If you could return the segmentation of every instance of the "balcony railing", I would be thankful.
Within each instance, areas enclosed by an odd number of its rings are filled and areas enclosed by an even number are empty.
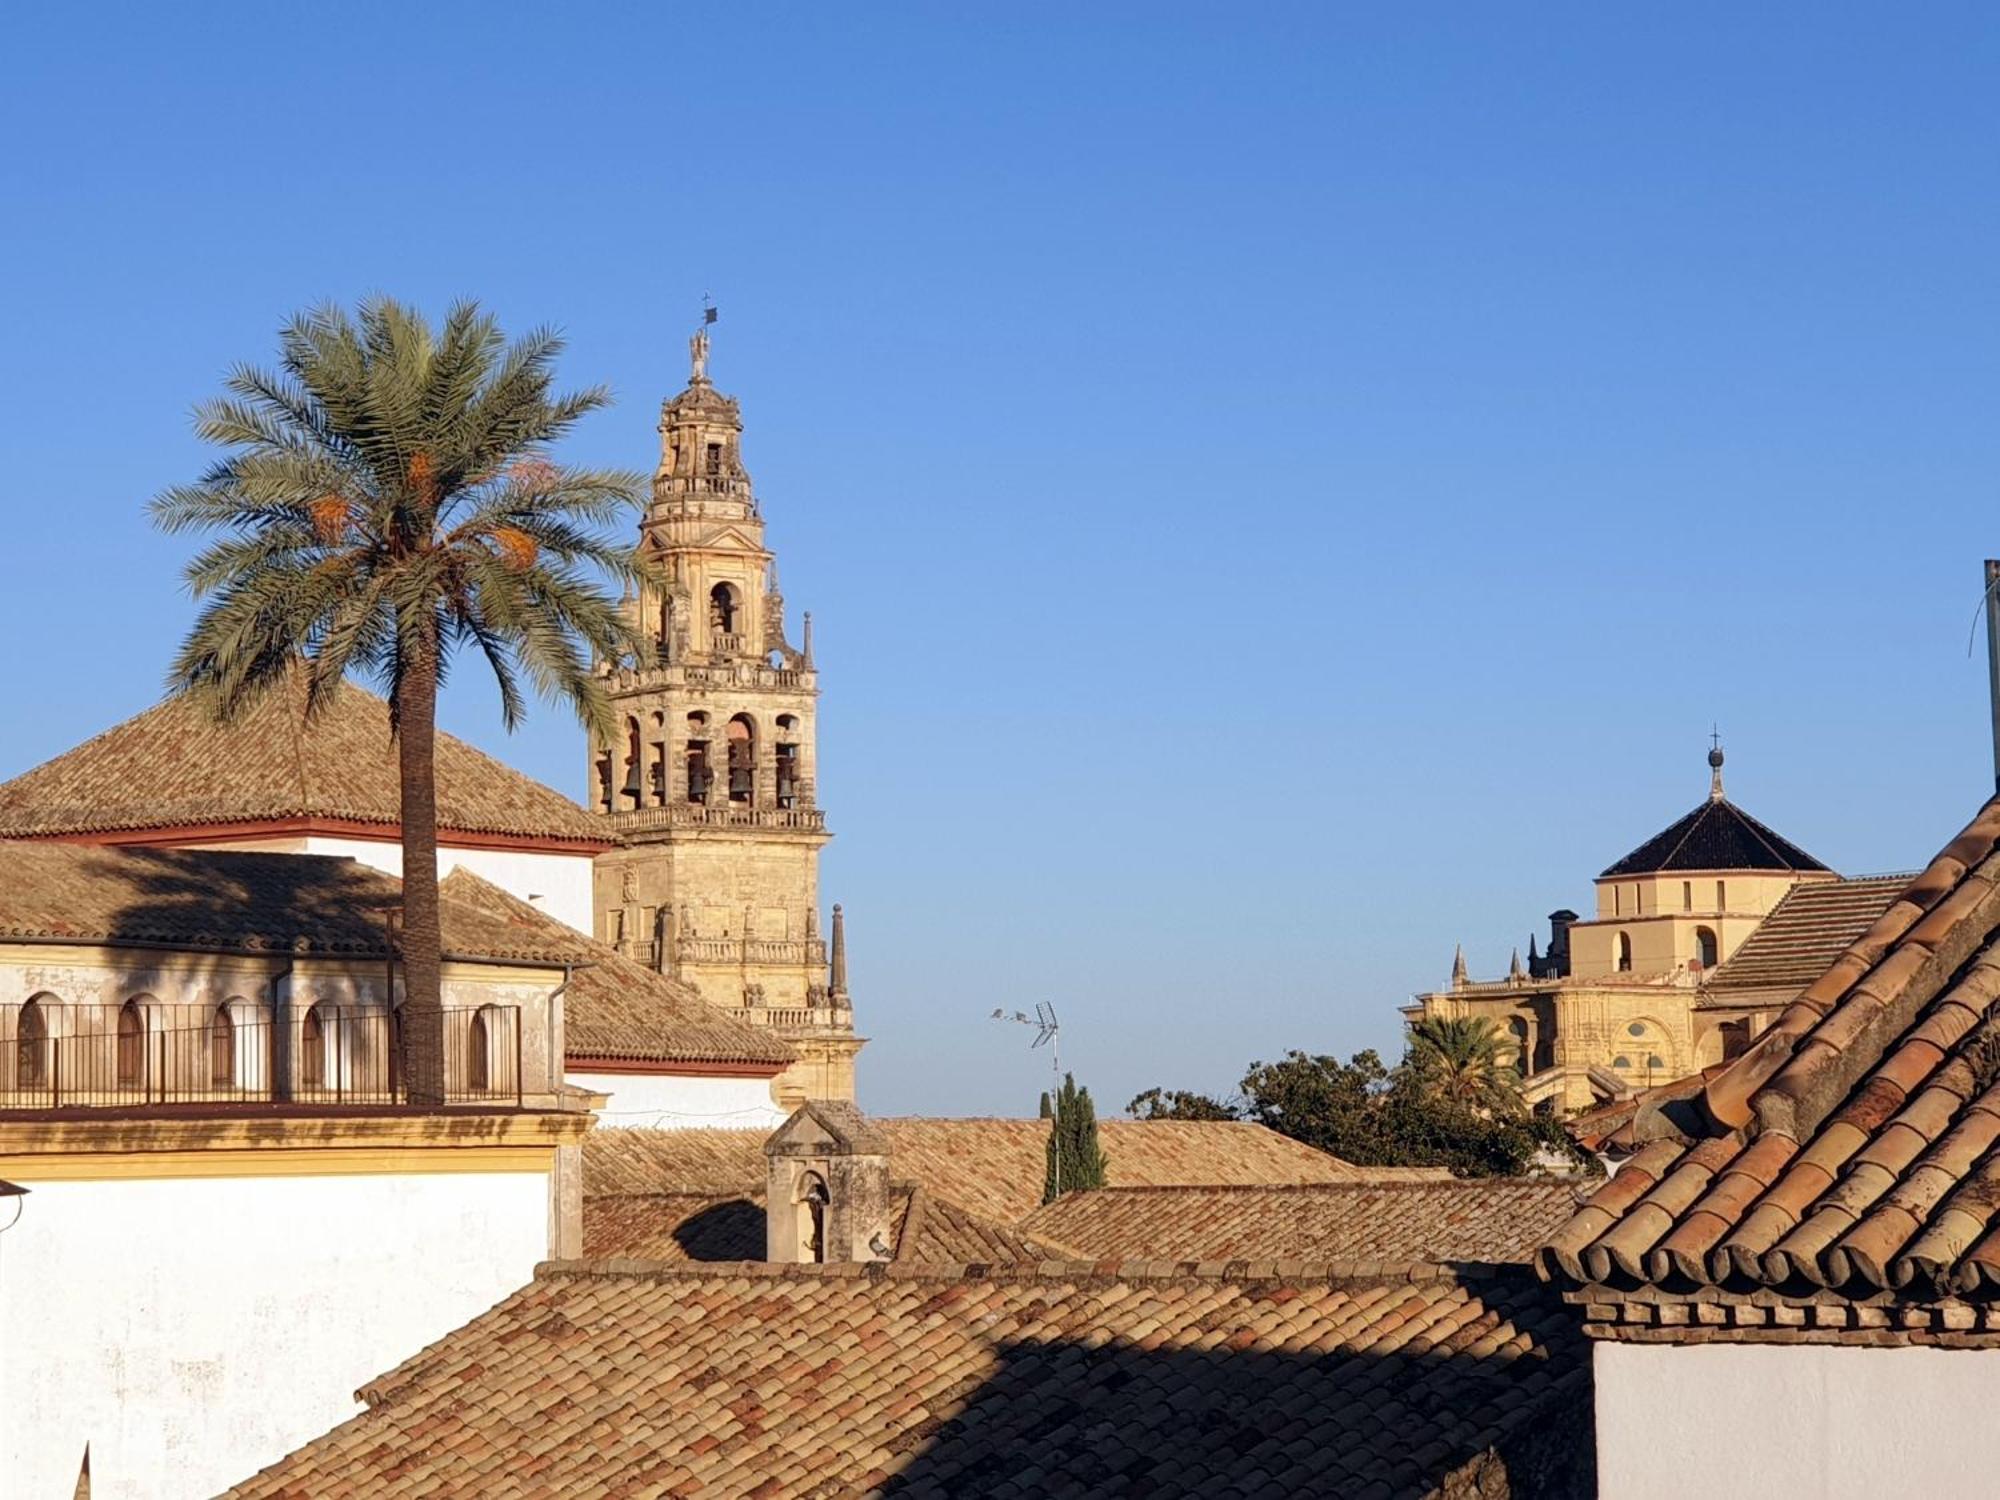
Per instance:
[[[682,962],[705,963],[744,963],[811,967],[817,969],[826,967],[827,957],[824,939],[755,939],[680,937],[676,944],[676,956]]]
[[[265,1018],[260,1008],[241,1002],[218,1008],[203,1025],[154,1026],[154,1014],[127,1007],[117,1028],[68,1032],[61,1005],[32,1002],[0,1009],[0,1110],[33,1110],[238,1105],[399,1106],[408,1104],[407,1077],[399,1019],[378,1009],[342,1009],[318,1004],[287,1026]],[[488,1006],[443,1011],[445,1102],[449,1105],[520,1105],[522,1099],[521,1022],[519,1007]]]
[[[820,808],[763,809],[688,803],[675,803],[670,806],[615,810],[604,816],[614,829],[646,830],[663,826],[785,830],[807,832],[823,832],[825,827],[825,812]]]
[[[828,1007],[798,1008],[750,1006],[734,1010],[729,1013],[751,1024],[786,1030],[828,1030],[851,1031],[853,1026],[852,1011]]]

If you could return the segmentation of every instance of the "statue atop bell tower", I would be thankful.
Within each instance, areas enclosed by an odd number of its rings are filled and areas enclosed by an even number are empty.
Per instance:
[[[779,1103],[792,1107],[807,1097],[853,1099],[853,1061],[863,1042],[854,1035],[839,908],[831,955],[819,920],[818,853],[829,837],[815,789],[817,681],[808,614],[799,646],[789,639],[774,557],[765,545],[763,520],[740,451],[742,424],[738,401],[715,391],[708,374],[709,337],[704,327],[691,338],[688,385],[662,405],[660,459],[638,541],[647,583],[626,604],[629,619],[653,646],[651,661],[600,665],[618,713],[619,740],[591,748],[589,803],[627,842],[596,861],[597,934],[634,958],[696,987],[705,999],[744,1020],[773,1027],[796,1046],[801,1059],[774,1084]]]

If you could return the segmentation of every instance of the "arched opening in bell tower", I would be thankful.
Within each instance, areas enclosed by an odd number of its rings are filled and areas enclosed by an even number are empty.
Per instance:
[[[795,716],[787,714],[778,716],[776,721],[777,733],[783,737],[774,745],[775,779],[775,795],[777,808],[789,810],[799,805],[799,745],[796,740],[798,721]]]
[[[702,804],[708,801],[712,776],[709,758],[708,719],[706,713],[696,711],[687,715],[686,770],[686,800],[692,804]]]
[[[627,716],[627,738],[622,795],[626,807],[636,810],[641,806],[642,790],[642,734],[639,720],[635,717]]]
[[[740,602],[736,587],[727,583],[718,583],[710,590],[710,623],[712,633],[718,635],[733,635],[737,633],[737,624],[740,613]]]
[[[731,803],[755,805],[755,730],[749,716],[740,714],[733,717],[727,725],[728,765],[728,798]]]

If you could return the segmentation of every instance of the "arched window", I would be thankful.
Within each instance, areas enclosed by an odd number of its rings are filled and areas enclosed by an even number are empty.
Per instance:
[[[732,803],[755,804],[755,733],[753,724],[746,715],[737,715],[727,724],[728,766],[728,798]]]
[[[710,590],[710,621],[712,634],[736,635],[739,610],[739,600],[734,586],[726,583],[718,583]]]
[[[798,729],[798,720],[794,715],[779,715],[775,723],[780,736],[787,736],[774,745],[775,791],[777,806],[781,809],[792,809],[799,804],[799,745],[794,737]]]
[[[236,1057],[236,1024],[228,1003],[216,1007],[211,1020],[209,1038],[210,1066],[210,1082],[213,1087],[232,1088],[237,1080]]]
[[[1696,961],[1703,970],[1713,969],[1719,963],[1719,946],[1716,932],[1705,926],[1696,928],[1695,936],[1697,952]]]
[[[466,1086],[469,1092],[481,1095],[490,1089],[491,1077],[491,1040],[487,1013],[483,1009],[470,1017],[466,1075]]]
[[[18,1014],[16,1036],[16,1086],[23,1089],[37,1089],[50,1087],[53,1073],[50,1006],[45,997],[38,996],[27,1001]]]
[[[122,1006],[118,1016],[116,1046],[116,1082],[119,1087],[136,1088],[144,1083],[146,1069],[146,1029],[145,1011],[137,998],[129,1000]]]
[[[826,1223],[830,1194],[825,1182],[818,1174],[809,1172],[801,1176],[796,1200],[799,1259],[804,1262],[823,1263],[826,1259]]]
[[[636,810],[641,804],[642,758],[642,735],[639,720],[628,715],[626,729],[626,745],[622,791],[628,805]]]
[[[326,1032],[321,1006],[315,1003],[306,1013],[301,1026],[299,1075],[301,1089],[306,1090],[324,1089],[326,1082]]]
[[[712,777],[709,756],[708,717],[706,713],[697,711],[687,715],[686,770],[686,801],[692,804],[702,804],[708,801]]]
[[[1617,935],[1616,948],[1616,967],[1618,972],[1630,972],[1633,967],[1632,945],[1629,934],[1621,932]]]

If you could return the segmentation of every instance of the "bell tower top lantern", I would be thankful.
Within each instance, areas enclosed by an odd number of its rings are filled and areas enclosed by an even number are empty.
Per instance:
[[[705,327],[690,338],[691,374],[686,388],[663,402],[660,423],[661,459],[653,481],[653,509],[693,503],[706,507],[702,514],[754,516],[757,512],[748,473],[743,467],[740,448],[742,424],[739,402],[716,391],[708,375],[710,339]]]

